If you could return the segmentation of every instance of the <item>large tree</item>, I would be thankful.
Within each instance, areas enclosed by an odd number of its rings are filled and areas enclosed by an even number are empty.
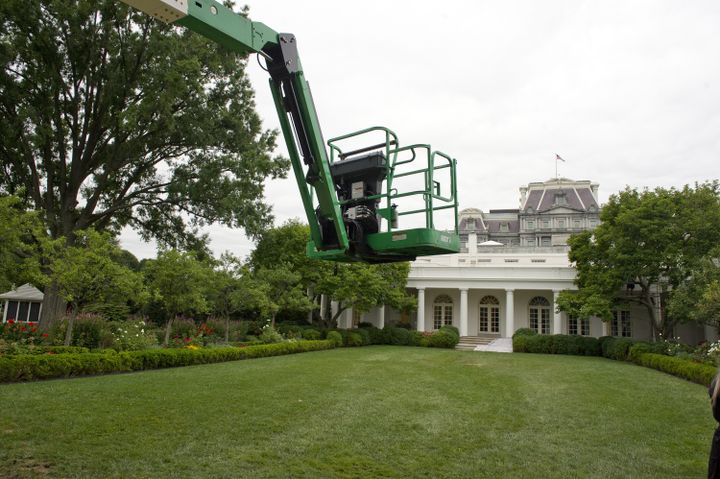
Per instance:
[[[6,0],[0,3],[0,144],[0,192],[20,195],[27,204],[43,212],[52,238],[66,237],[71,245],[77,230],[91,228],[116,232],[128,225],[166,245],[183,246],[197,241],[197,227],[217,222],[257,234],[270,218],[270,209],[263,199],[264,178],[285,175],[288,161],[271,155],[276,143],[276,132],[264,130],[255,111],[254,94],[245,73],[246,59],[184,29],[165,25],[114,0]],[[46,303],[56,297],[56,287],[46,291]],[[48,303],[43,311],[56,310]]]
[[[653,333],[671,334],[674,324],[684,318],[666,314],[665,306],[699,266],[716,245],[720,229],[720,186],[716,182],[684,187],[680,190],[660,188],[640,191],[629,188],[611,197],[601,212],[601,224],[594,230],[571,236],[569,257],[577,269],[576,282],[579,292],[562,292],[559,301],[559,308],[579,317],[599,316],[605,320],[611,320],[613,309],[620,305],[630,303],[642,306],[647,313]]]

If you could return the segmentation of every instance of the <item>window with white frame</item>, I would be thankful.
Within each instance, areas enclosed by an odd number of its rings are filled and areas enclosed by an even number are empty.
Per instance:
[[[479,308],[478,327],[478,331],[486,333],[499,333],[500,312],[499,305],[500,305],[499,301],[496,297],[488,295],[483,297],[480,301]]]
[[[589,329],[589,318],[583,319],[576,318],[572,316],[568,316],[568,335],[574,335],[587,336],[590,334]]]
[[[445,325],[452,325],[453,309],[453,300],[447,295],[439,295],[435,300],[433,306],[433,325],[436,330]]]
[[[632,337],[632,329],[630,316],[630,312],[626,310],[614,310],[613,313],[613,318],[611,322],[611,335],[618,337]]]
[[[7,310],[4,314],[4,321],[29,322],[38,322],[40,314],[41,306],[41,302],[23,301],[19,301],[9,300],[7,303]]]
[[[529,301],[529,325],[531,329],[540,334],[550,334],[550,304],[548,300],[541,296],[536,296]]]

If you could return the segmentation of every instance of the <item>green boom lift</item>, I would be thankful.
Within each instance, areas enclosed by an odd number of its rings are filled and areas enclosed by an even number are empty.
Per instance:
[[[121,0],[126,3],[164,22],[186,27],[240,54],[257,53],[265,59],[270,77],[270,86],[311,232],[306,252],[310,257],[338,261],[358,261],[377,263],[413,260],[418,256],[459,252],[455,159],[424,144],[401,146],[395,133],[385,127],[373,127],[329,140],[326,149],[309,86],[304,76],[295,38],[292,34],[278,33],[261,23],[252,21],[213,0]],[[452,208],[455,220],[454,231],[441,231],[434,228],[434,212]],[[397,217],[405,215],[424,215],[424,227],[397,230]],[[382,141],[348,151],[342,147],[350,141],[361,141],[373,135]],[[413,177],[420,186],[402,193],[394,186],[400,178]],[[414,197],[421,205],[407,211],[399,211],[394,201]],[[449,194],[441,195],[440,176],[449,180]]]

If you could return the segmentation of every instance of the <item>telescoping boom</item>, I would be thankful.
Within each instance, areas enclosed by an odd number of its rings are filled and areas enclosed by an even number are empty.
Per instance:
[[[252,21],[213,0],[121,0],[126,3],[166,23],[183,26],[240,54],[257,53],[265,59],[270,77],[270,86],[312,236],[306,248],[310,257],[339,261],[359,261],[378,263],[412,260],[419,256],[459,252],[455,159],[424,144],[401,146],[395,133],[385,127],[372,127],[331,139],[325,145],[309,86],[304,76],[294,35],[276,32],[262,23]],[[434,212],[451,208],[455,218],[453,231],[439,230],[434,228]],[[397,229],[398,216],[421,215],[423,227]],[[414,179],[420,186],[401,193],[396,186],[401,178]],[[381,140],[347,152],[346,145],[373,136]],[[395,203],[413,197],[422,205],[401,212]],[[451,183],[442,187],[438,179],[441,175]],[[443,195],[441,189],[450,190]]]

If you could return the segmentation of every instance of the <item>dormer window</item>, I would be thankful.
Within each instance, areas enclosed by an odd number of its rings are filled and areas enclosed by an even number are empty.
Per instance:
[[[471,230],[475,230],[476,228],[476,226],[475,219],[467,219],[466,222],[466,229]]]
[[[565,194],[563,193],[558,193],[560,194],[555,194],[554,199],[554,205],[562,206],[567,205],[567,198]]]
[[[509,231],[509,227],[508,223],[501,223],[500,226],[500,232],[507,232]]]

